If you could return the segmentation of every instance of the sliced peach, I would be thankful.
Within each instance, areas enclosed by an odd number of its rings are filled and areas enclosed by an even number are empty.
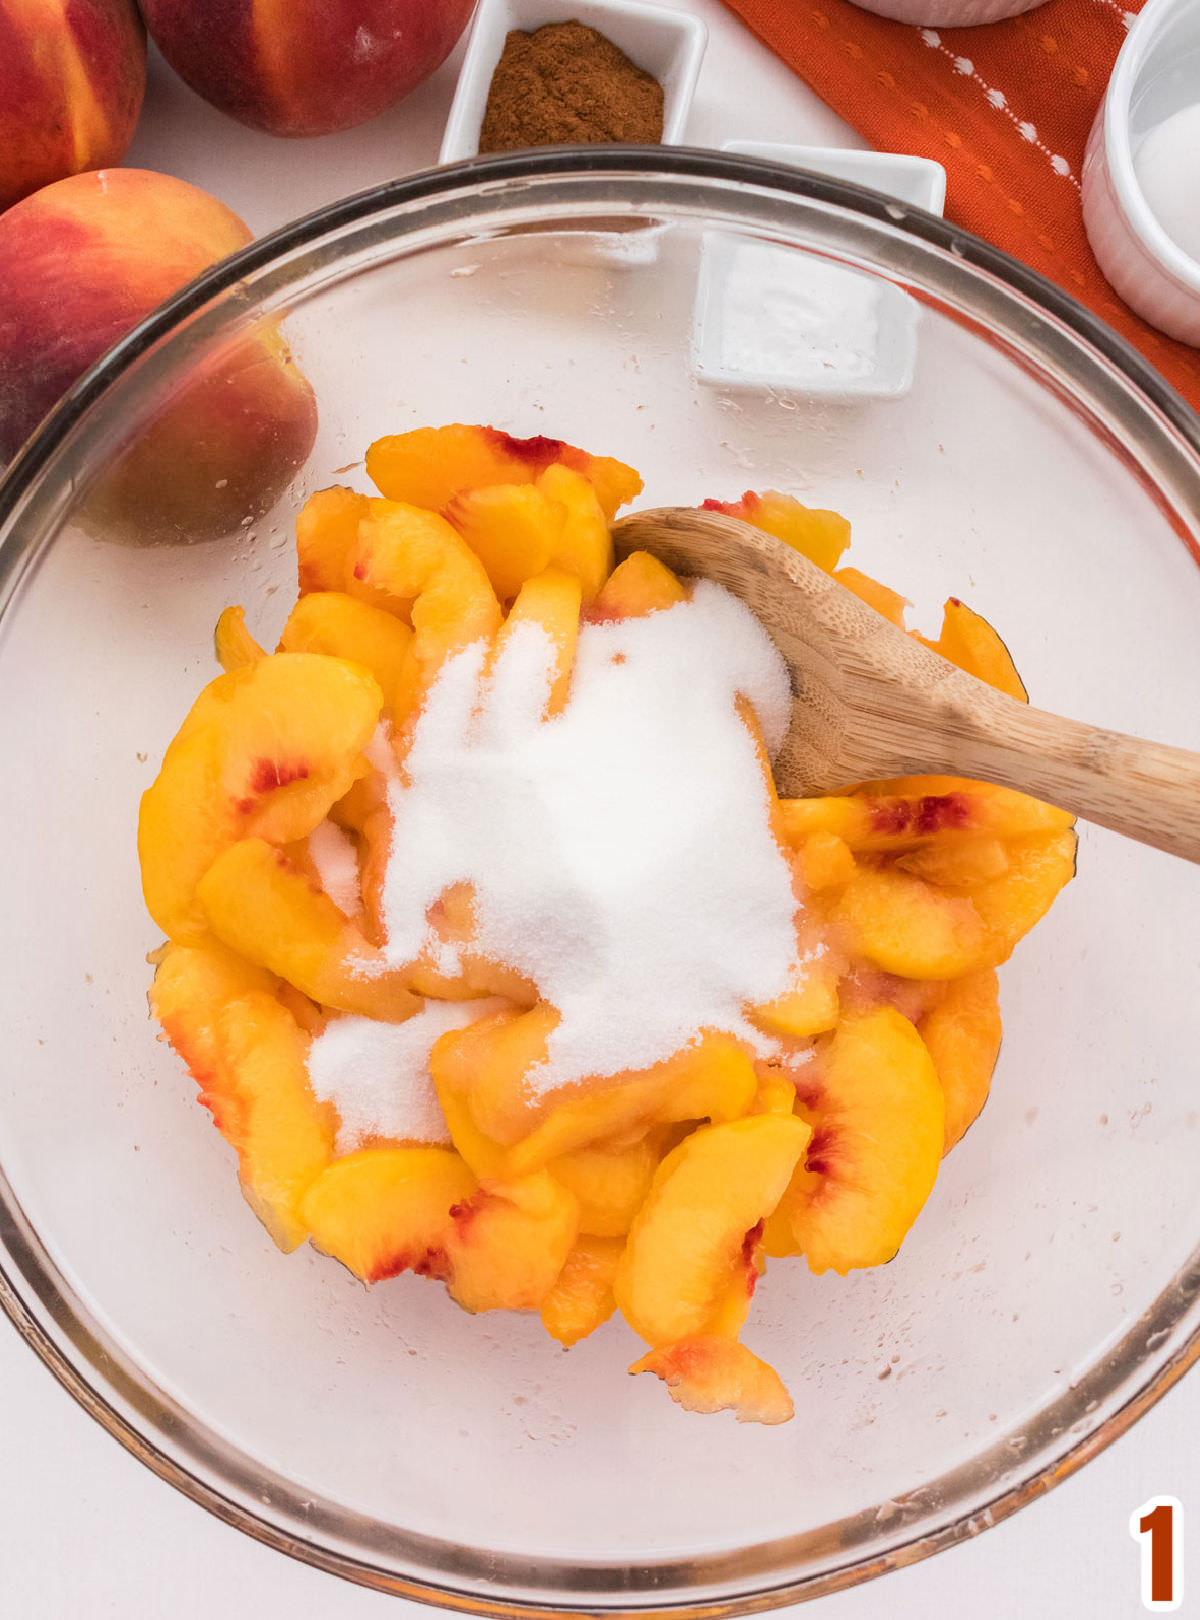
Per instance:
[[[413,632],[396,615],[362,601],[342,591],[314,591],[301,596],[283,628],[279,651],[331,655],[364,667],[374,676],[383,694],[383,711],[394,719],[404,717],[398,713],[397,704]]]
[[[834,571],[833,577],[861,600],[899,628],[905,628],[905,616],[909,601],[898,593],[854,567],[844,567]]]
[[[687,593],[675,575],[655,557],[645,551],[635,551],[623,559],[610,574],[591,607],[589,617],[593,620],[639,618],[670,607],[687,599]]]
[[[266,656],[265,650],[250,633],[245,624],[245,610],[240,606],[228,606],[219,616],[214,632],[214,649],[217,660],[226,673],[249,666]]]
[[[1047,912],[1059,892],[1075,875],[1077,839],[1074,830],[1068,829],[1010,841],[1006,846],[1008,868],[1004,874],[971,889],[971,901],[984,923],[989,935],[988,962],[994,966],[1006,961],[1015,946]]]
[[[332,1156],[337,1117],[315,1100],[307,1079],[308,1038],[274,997],[263,992],[253,992],[224,1006],[217,1020],[220,1085],[224,1094],[220,1112],[221,1131],[237,1152],[242,1192],[278,1246],[287,1253],[304,1240],[308,1229],[301,1209],[304,1193]]]
[[[773,1064],[761,1063],[756,1067],[759,1077],[758,1086],[749,1112],[756,1114],[771,1113],[793,1114],[796,1097],[795,1085],[785,1070]]]
[[[334,486],[316,492],[307,500],[297,519],[297,538],[299,587],[301,594],[315,592],[346,591],[360,522],[366,516],[369,504],[367,496],[342,486]]]
[[[531,1094],[527,1075],[547,1060],[549,1038],[560,1016],[552,1006],[540,1004],[527,1013],[499,1013],[440,1039],[431,1056],[431,1070],[440,1093],[443,1085],[467,1095],[476,1124],[486,1137],[508,1148],[508,1173],[518,1176],[541,1167],[566,1152],[659,1123],[706,1118],[736,1118],[750,1107],[758,1083],[752,1062],[736,1041],[711,1034],[672,1058],[645,1071],[615,1077],[599,1086],[563,1088],[540,1096]]]
[[[439,1103],[453,1146],[480,1181],[492,1183],[504,1180],[507,1172],[507,1150],[486,1136],[477,1126],[468,1100],[469,1086],[461,1083],[462,1077],[458,1070],[435,1061],[434,1054],[441,1042],[449,1038],[444,1034],[434,1046],[430,1061]]]
[[[540,1316],[547,1333],[568,1348],[587,1336],[611,1317],[615,1309],[613,1280],[624,1244],[621,1238],[582,1235],[569,1252],[556,1281],[541,1303]]]
[[[714,1307],[704,1324],[704,1334],[736,1339],[744,1327],[758,1283],[765,1270],[763,1240],[764,1220],[760,1221],[745,1234],[740,1252],[735,1258],[731,1276],[717,1296]],[[788,1114],[791,1110],[776,1110]]]
[[[760,494],[748,490],[738,503],[724,503],[710,499],[703,502],[703,509],[721,512],[748,522],[781,540],[827,572],[832,572],[851,541],[850,523],[839,514],[828,510],[807,508],[793,497],[768,489]]]
[[[462,1308],[473,1313],[494,1309],[537,1310],[553,1288],[575,1240],[578,1226],[578,1208],[575,1198],[544,1170],[535,1174],[482,1188],[454,1207],[445,1245],[449,1273],[446,1286]]]
[[[137,842],[147,909],[163,931],[176,940],[194,939],[208,931],[194,891],[200,878],[223,848],[248,835],[283,844],[305,838],[364,770],[361,753],[377,724],[382,695],[372,676],[341,660],[303,653],[267,656],[252,665],[217,678],[204,690],[166,753],[161,771],[142,799]]]
[[[403,975],[394,970],[329,897],[309,883],[278,850],[258,839],[245,839],[229,848],[214,861],[198,886],[198,898],[214,935],[244,957],[271,969],[317,1003],[339,1010],[399,1023],[419,1009],[420,1002],[408,989]]]
[[[447,504],[443,514],[483,564],[499,600],[510,601],[525,582],[546,569],[560,542],[567,510],[535,484],[500,484],[459,491]]]
[[[400,712],[409,713],[445,658],[475,641],[489,639],[500,626],[501,610],[482,563],[443,518],[420,508],[387,501],[372,501],[360,525],[352,563],[352,578],[379,592],[398,607],[410,603],[413,632],[395,699]]]
[[[653,1349],[628,1369],[632,1375],[650,1371],[664,1381],[673,1400],[687,1410],[705,1415],[731,1409],[739,1422],[757,1422],[772,1426],[790,1420],[794,1413],[793,1402],[777,1372],[737,1341],[727,1337],[696,1335]]]
[[[1009,864],[1004,842],[997,838],[977,834],[948,832],[896,857],[896,866],[939,887],[968,890],[1003,875]]]
[[[1028,695],[1006,646],[989,622],[955,597],[945,603],[942,629],[934,650],[961,669],[1019,701],[1028,702]]]
[[[883,1008],[894,1008],[912,1023],[917,1024],[937,1006],[945,995],[947,981],[939,979],[910,979],[872,967],[867,963],[859,961],[854,963],[838,984],[841,1013],[860,1015]]]
[[[666,1157],[656,1173],[651,1192],[633,1224],[614,1285],[618,1304],[629,1325],[652,1345],[666,1345],[704,1330],[743,1260],[747,1233],[775,1209],[808,1145],[811,1129],[794,1115],[764,1114],[697,1129]]]
[[[819,832],[838,836],[855,852],[908,850],[953,831],[1006,839],[1070,827],[1074,819],[1065,812],[1027,796],[988,784],[952,777],[919,777],[872,784],[852,795],[778,801],[782,836],[794,847]]]
[[[770,1033],[797,1038],[805,1038],[833,1029],[838,1017],[838,980],[840,976],[840,964],[834,953],[826,951],[801,967],[795,989],[773,1002],[754,1008],[752,1014],[755,1022]]]
[[[834,833],[818,831],[799,839],[795,846],[795,858],[800,877],[807,888],[816,892],[845,885],[854,874],[856,862],[848,843]]]
[[[534,482],[548,466],[559,462],[588,478],[596,491],[607,519],[611,520],[617,509],[640,494],[643,482],[634,469],[611,457],[594,456],[559,440],[542,437],[520,439],[490,427],[451,424],[440,428],[425,428],[379,439],[367,450],[367,473],[385,497],[440,511],[459,491],[492,485]]]
[[[844,1019],[821,1063],[797,1072],[798,1107],[812,1127],[811,1143],[775,1213],[767,1219],[765,1237],[768,1254],[803,1253],[815,1273],[879,1265],[892,1258],[932,1190],[942,1155],[945,1113],[942,1090],[929,1053],[913,1025],[893,1008]]]
[[[660,1157],[653,1141],[646,1137],[624,1147],[613,1147],[603,1143],[576,1149],[550,1161],[548,1168],[557,1180],[574,1194],[579,1203],[579,1229],[582,1234],[605,1238],[622,1236],[627,1233],[650,1188]]]
[[[447,1266],[443,1244],[451,1221],[450,1209],[475,1192],[476,1180],[455,1151],[430,1146],[368,1147],[334,1161],[308,1187],[300,1209],[314,1245],[366,1282],[378,1281],[411,1269],[425,1275],[444,1276]]]
[[[550,564],[579,578],[584,603],[589,604],[596,598],[612,570],[614,559],[613,545],[606,517],[594,488],[586,478],[564,465],[556,463],[548,467],[535,486],[550,500],[560,505],[564,513],[564,520],[550,555]]]
[[[557,715],[565,708],[574,666],[578,635],[582,588],[578,578],[558,568],[550,568],[523,582],[496,640],[493,667],[522,625],[535,625],[543,632],[553,651],[551,683],[545,711],[546,718]]]
[[[220,1086],[218,1022],[223,1006],[252,992],[276,993],[279,980],[265,969],[246,960],[212,937],[194,946],[167,943],[151,956],[156,971],[148,998],[151,1011],[163,1027],[164,1035],[200,1086],[200,1100],[210,1110],[219,1129],[226,1129],[221,1112],[224,1095]]]
[[[364,833],[369,817],[382,811],[391,819],[387,807],[388,781],[379,769],[370,768],[352,783],[349,789],[330,809],[330,819],[346,830],[358,834]]]
[[[860,957],[890,973],[913,979],[942,979],[960,976],[985,964],[989,954],[989,929],[971,897],[952,895],[896,867],[887,865],[861,868],[843,890],[832,916],[848,955]]]
[[[275,993],[279,1003],[287,1009],[301,1029],[312,1038],[321,1034],[327,1026],[329,1019],[320,1005],[285,981],[280,981]]]
[[[998,1000],[998,981],[995,971],[989,968],[950,982],[940,1001],[917,1026],[933,1062],[945,1099],[944,1152],[949,1152],[977,1117],[986,1102],[1001,1041],[1001,1021]]]

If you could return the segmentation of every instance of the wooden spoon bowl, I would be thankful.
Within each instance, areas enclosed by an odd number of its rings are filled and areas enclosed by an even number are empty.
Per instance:
[[[1192,861],[1200,861],[1200,755],[1069,720],[1029,707],[971,677],[903,632],[791,547],[740,519],[705,510],[665,508],[629,515],[613,526],[618,554],[645,549],[680,575],[710,578],[743,601],[762,623],[792,671],[793,723],[775,760],[776,783],[785,797],[834,791],[858,781],[921,773],[950,774],[983,780],[1030,794],[1112,830]]]

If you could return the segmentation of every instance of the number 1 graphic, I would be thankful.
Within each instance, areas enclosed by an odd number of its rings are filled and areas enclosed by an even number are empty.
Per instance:
[[[1164,1612],[1178,1608],[1183,1596],[1183,1535],[1184,1515],[1181,1503],[1172,1496],[1156,1496],[1143,1503],[1131,1516],[1129,1528],[1132,1536],[1141,1543],[1141,1594],[1143,1606],[1151,1612]]]

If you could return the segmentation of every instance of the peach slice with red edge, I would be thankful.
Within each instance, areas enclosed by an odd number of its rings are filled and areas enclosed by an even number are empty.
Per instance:
[[[214,632],[214,649],[217,660],[226,673],[251,666],[266,655],[266,651],[249,632],[245,622],[245,610],[241,606],[231,605],[223,610],[218,619]]]
[[[945,603],[942,629],[933,649],[960,669],[1019,701],[1028,702],[1028,694],[1006,645],[987,620],[956,598],[951,598]]]
[[[806,507],[793,497],[773,490],[761,492],[747,491],[739,502],[725,503],[712,499],[704,501],[701,510],[720,512],[750,523],[792,547],[825,571],[832,572],[851,541],[850,523],[837,512]]]
[[[804,1254],[813,1273],[846,1271],[885,1263],[895,1254],[931,1192],[942,1156],[945,1116],[943,1093],[931,1057],[915,1027],[893,1008],[882,1008],[868,1014],[844,1018],[821,1060],[796,1072],[798,1108],[812,1128],[811,1142],[775,1212],[766,1220],[765,1242],[768,1255]]]
[[[459,491],[446,505],[443,514],[483,564],[498,598],[503,602],[514,598],[524,583],[547,568],[559,544],[566,519],[566,508],[535,484],[498,484]]]
[[[766,1264],[762,1239],[765,1221],[761,1220],[746,1233],[739,1253],[734,1262],[731,1276],[717,1296],[715,1305],[704,1326],[704,1334],[736,1339],[745,1325],[758,1282],[765,1271]]]
[[[474,1193],[477,1181],[456,1152],[438,1146],[366,1147],[334,1161],[317,1176],[306,1191],[300,1210],[314,1245],[367,1283],[394,1277],[407,1269],[440,1278],[447,1270],[444,1241],[451,1222],[451,1209]]]
[[[1028,796],[985,783],[950,777],[920,777],[875,784],[849,795],[779,800],[780,825],[785,841],[794,846],[819,833],[840,837],[854,853],[905,851],[953,832],[1004,839],[1069,828],[1074,819],[1067,813]]]
[[[755,1422],[773,1426],[789,1421],[794,1415],[794,1403],[776,1371],[736,1340],[721,1336],[697,1335],[653,1349],[629,1368],[630,1375],[651,1371],[665,1383],[673,1400],[687,1411],[706,1415],[732,1409],[738,1422]]]
[[[635,1142],[618,1148],[602,1142],[570,1151],[550,1161],[548,1168],[557,1180],[575,1195],[579,1205],[579,1230],[583,1235],[608,1238],[626,1235],[649,1190],[661,1155],[649,1136]]]
[[[945,979],[963,975],[988,963],[991,946],[989,929],[971,897],[950,894],[893,865],[874,865],[860,868],[842,892],[833,913],[833,922],[848,956],[862,958],[885,971],[909,979]]]
[[[944,1153],[953,1148],[980,1113],[988,1097],[992,1075],[1000,1049],[1002,1029],[998,1000],[998,980],[994,969],[989,968],[949,982],[941,999],[917,1025],[932,1060],[945,1098]]]
[[[575,661],[583,589],[578,578],[555,566],[523,582],[496,640],[492,665],[493,670],[514,636],[526,625],[536,626],[551,645],[551,680],[545,711],[546,719],[560,714],[565,708]]]
[[[393,969],[329,897],[309,883],[281,851],[258,839],[246,839],[230,847],[214,861],[198,886],[198,898],[214,935],[239,954],[272,970],[322,1006],[398,1023],[419,1010],[420,1002],[407,987],[404,976]]]
[[[850,566],[834,570],[833,576],[839,583],[897,627],[904,630],[906,610],[909,605],[907,599],[872,577]]]
[[[589,610],[588,617],[593,622],[641,617],[669,608],[687,599],[687,592],[674,573],[656,558],[644,551],[635,551],[626,556],[612,571]]]
[[[219,1084],[220,1055],[217,1026],[220,1012],[226,1004],[253,992],[276,994],[279,984],[274,974],[238,955],[213,937],[192,946],[167,943],[149,957],[156,970],[148,998],[151,1012],[163,1027],[164,1035],[200,1086],[200,1100],[213,1114],[219,1129],[223,1129],[221,1114],[222,1094]]]
[[[202,693],[168,749],[158,776],[143,796],[139,815],[138,848],[147,910],[168,936],[186,942],[208,933],[195,886],[220,852],[242,837],[257,836],[282,844],[305,838],[366,768],[360,754],[377,725],[382,698],[377,682],[363,669],[340,660],[306,654],[272,655],[214,681]]]
[[[482,563],[442,517],[417,507],[386,501],[372,501],[359,526],[351,564],[353,579],[372,588],[398,608],[409,603],[413,633],[394,700],[400,713],[409,714],[445,659],[479,639],[489,640],[501,624],[501,610]]]
[[[548,1334],[567,1348],[588,1336],[612,1316],[616,1307],[612,1284],[624,1245],[622,1238],[582,1235],[571,1249],[553,1286],[541,1302],[540,1313],[542,1324]]]
[[[312,493],[301,509],[296,521],[299,590],[302,595],[311,592],[346,592],[351,570],[353,551],[357,541],[359,523],[367,514],[369,497],[343,486],[333,486]]]
[[[545,437],[517,438],[494,428],[456,423],[437,428],[424,428],[376,440],[367,451],[366,472],[384,497],[441,511],[459,491],[494,485],[532,483],[551,465],[559,463],[586,477],[595,490],[607,520],[642,491],[642,480],[633,468],[611,457],[595,456],[562,441]]]
[[[332,1110],[315,1099],[306,1076],[309,1039],[275,997],[264,992],[253,992],[222,1007],[216,1020],[220,1108],[213,1110],[224,1136],[238,1153],[240,1182],[245,1197],[279,1248],[287,1253],[303,1242],[308,1230],[301,1208],[305,1192],[333,1155],[336,1118]]]
[[[571,1194],[544,1171],[481,1188],[453,1208],[445,1244],[448,1268],[447,1286],[453,1298],[467,1311],[477,1313],[493,1309],[538,1310],[556,1282],[578,1233],[578,1205]]]
[[[301,596],[283,628],[278,649],[283,652],[327,654],[364,667],[375,677],[383,695],[383,713],[396,720],[404,717],[398,710],[398,701],[413,630],[392,613],[362,601],[342,591],[320,591]]]
[[[763,1114],[696,1129],[665,1158],[656,1173],[651,1191],[633,1224],[614,1284],[618,1305],[628,1324],[652,1345],[665,1345],[704,1331],[744,1261],[747,1234],[775,1209],[813,1135],[808,1125],[793,1115]]]

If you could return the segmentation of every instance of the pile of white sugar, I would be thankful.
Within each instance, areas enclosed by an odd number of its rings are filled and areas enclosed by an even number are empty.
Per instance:
[[[543,718],[553,673],[553,647],[537,624],[515,626],[488,676],[482,642],[448,659],[428,695],[401,773],[393,767],[388,795],[395,828],[382,892],[387,959],[398,967],[429,953],[445,973],[458,970],[458,955],[429,926],[428,911],[451,884],[469,883],[476,897],[476,933],[470,949],[519,970],[560,1013],[546,1063],[527,1077],[533,1091],[647,1066],[676,1054],[705,1031],[727,1031],[766,1053],[771,1044],[747,1022],[746,1008],[786,994],[798,978],[797,903],[788,864],[770,829],[770,804],[752,735],[736,710],[739,695],[752,703],[770,751],[779,746],[790,719],[790,684],[782,659],[753,615],[725,590],[703,581],[688,601],[641,618],[581,626],[568,703],[560,716]],[[429,1052],[438,1035],[495,1009],[496,1003],[429,1004],[419,1016],[397,1027],[339,1018],[312,1045],[313,1087],[340,1110],[345,1147],[376,1134],[426,1141],[447,1140],[427,1071]]]

